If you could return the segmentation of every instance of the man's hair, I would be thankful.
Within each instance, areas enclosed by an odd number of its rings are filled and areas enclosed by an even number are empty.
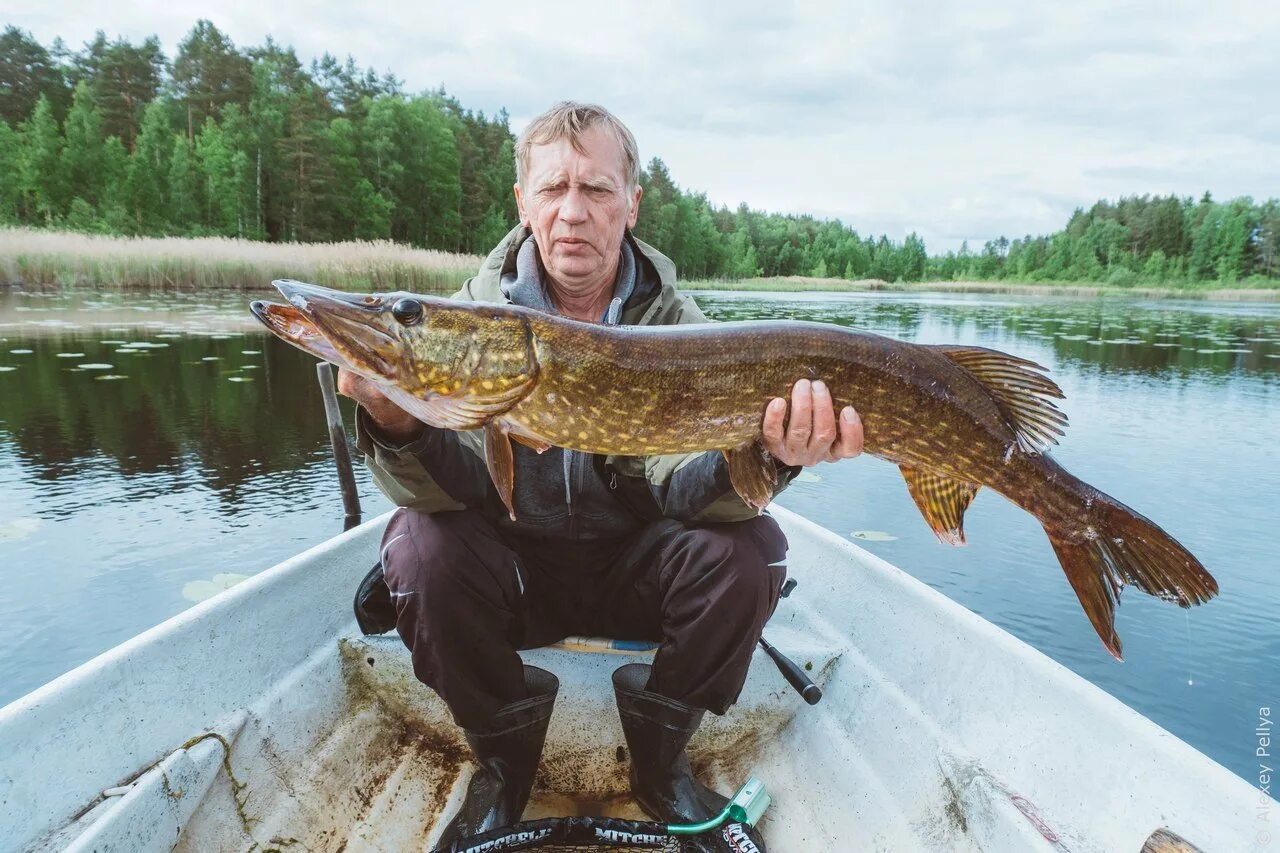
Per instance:
[[[615,116],[600,105],[563,100],[533,119],[517,139],[515,153],[517,179],[522,185],[528,168],[531,146],[551,143],[563,139],[568,139],[573,148],[581,154],[587,154],[580,137],[593,127],[603,127],[617,139],[623,152],[623,165],[629,191],[638,186],[640,169],[638,148],[633,133]]]

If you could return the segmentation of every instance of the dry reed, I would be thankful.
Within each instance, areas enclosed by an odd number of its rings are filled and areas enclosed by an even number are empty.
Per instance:
[[[346,290],[438,292],[454,289],[480,266],[480,257],[416,248],[388,241],[325,243],[274,243],[215,237],[187,238],[123,238],[57,231],[14,228],[0,230],[0,282],[28,287],[77,286],[104,288],[154,288],[196,290],[260,290],[274,279],[291,278]]]

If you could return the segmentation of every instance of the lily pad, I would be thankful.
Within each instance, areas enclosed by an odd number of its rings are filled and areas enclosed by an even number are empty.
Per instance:
[[[242,350],[240,354],[247,355],[252,355],[261,354],[261,350]]]
[[[866,541],[894,541],[899,538],[884,531],[868,530],[852,531],[849,535],[853,538]]]
[[[56,353],[57,357],[64,358],[81,358],[85,356],[85,353],[81,352],[65,352],[61,353]]]
[[[201,580],[191,581],[183,585],[181,593],[184,598],[190,601],[199,603],[248,579],[249,575],[234,573],[220,573],[213,576],[212,580]]]
[[[113,364],[103,363],[86,363],[79,365],[79,368],[85,370],[108,370],[112,368]]]
[[[34,350],[28,349],[11,349],[10,352],[12,354],[32,354]]]
[[[18,368],[16,366],[0,365],[0,372],[7,372],[14,371]]]
[[[205,362],[210,362],[222,360],[217,356],[207,356],[200,359]]]
[[[94,377],[98,381],[117,380],[128,379],[128,375],[110,374],[105,374]]]
[[[43,524],[42,518],[34,517],[19,517],[5,521],[0,521],[0,543],[16,541],[26,538],[36,532]]]
[[[228,381],[237,382],[249,382],[253,381],[252,377],[234,376],[228,377]]]

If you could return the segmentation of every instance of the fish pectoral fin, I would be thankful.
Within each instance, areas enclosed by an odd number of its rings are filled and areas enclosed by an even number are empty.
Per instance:
[[[516,518],[513,503],[514,465],[513,451],[509,434],[506,427],[494,419],[484,425],[485,460],[489,474],[513,522]]]
[[[1033,362],[1001,352],[981,347],[941,345],[932,347],[974,377],[995,400],[1006,421],[1015,432],[1020,446],[1027,452],[1039,454],[1064,434],[1067,418],[1051,400],[1065,397],[1059,386],[1044,374],[1044,368]]]
[[[758,511],[762,511],[772,499],[777,481],[777,470],[758,440],[754,440],[735,449],[723,451],[728,466],[731,483],[742,500]]]
[[[944,543],[958,546],[966,543],[962,525],[964,513],[979,489],[977,484],[944,476],[931,471],[901,466],[901,470],[913,499],[936,536]]]

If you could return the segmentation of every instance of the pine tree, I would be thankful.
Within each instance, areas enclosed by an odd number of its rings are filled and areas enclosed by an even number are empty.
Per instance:
[[[10,24],[0,36],[0,117],[13,128],[30,117],[42,95],[50,102],[55,118],[61,116],[69,100],[69,92],[62,69],[48,51],[27,33]]]
[[[229,102],[247,106],[253,90],[253,70],[249,59],[237,51],[232,41],[207,19],[200,19],[179,45],[172,69],[173,86],[178,103],[184,110],[188,138],[192,139],[207,117],[220,117],[221,108]]]
[[[165,58],[158,39],[154,35],[137,46],[122,38],[108,44],[100,32],[99,40],[89,47],[94,53],[91,72],[87,78],[102,117],[102,129],[106,136],[118,136],[130,151],[135,148],[145,108],[158,94],[165,65]]]

